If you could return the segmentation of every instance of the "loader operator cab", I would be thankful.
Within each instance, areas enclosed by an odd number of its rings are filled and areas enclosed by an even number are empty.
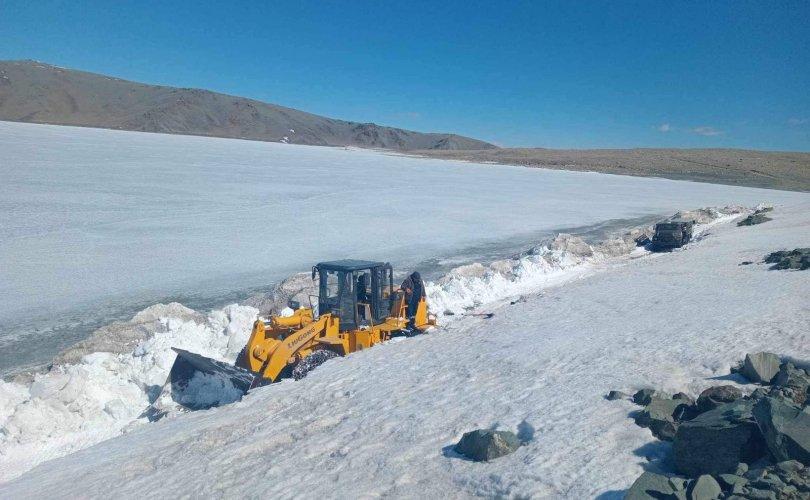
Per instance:
[[[312,278],[319,277],[318,314],[330,313],[339,318],[341,331],[355,330],[362,326],[383,322],[389,314],[393,289],[393,267],[388,263],[357,260],[339,260],[319,263],[312,270]]]

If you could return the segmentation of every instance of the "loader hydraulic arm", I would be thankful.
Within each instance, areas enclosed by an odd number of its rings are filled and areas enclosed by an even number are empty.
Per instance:
[[[306,349],[311,349],[315,343],[314,340],[326,331],[331,319],[331,314],[324,314],[316,321],[310,323],[298,330],[282,338],[266,338],[264,321],[256,320],[252,334],[247,346],[247,355],[250,370],[258,374],[263,378],[271,381],[275,381],[287,365],[295,362],[299,352]]]

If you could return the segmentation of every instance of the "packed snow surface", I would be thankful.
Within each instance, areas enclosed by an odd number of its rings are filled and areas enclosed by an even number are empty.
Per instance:
[[[339,497],[376,496],[424,497],[519,496],[585,498],[624,491],[647,463],[658,468],[668,445],[658,442],[626,416],[634,408],[627,402],[608,402],[601,398],[609,389],[631,390],[646,386],[696,395],[708,385],[724,383],[731,365],[750,351],[767,350],[802,359],[809,358],[810,284],[806,273],[768,271],[765,265],[738,266],[741,261],[758,261],[771,250],[807,246],[810,233],[810,201],[776,208],[772,222],[750,228],[725,223],[740,213],[707,211],[708,219],[688,248],[665,254],[651,254],[633,247],[627,237],[592,246],[565,234],[517,259],[462,267],[428,287],[430,304],[461,313],[466,310],[495,312],[491,320],[456,313],[427,335],[388,343],[324,364],[300,381],[286,381],[253,391],[240,402],[145,424],[132,411],[147,400],[149,387],[159,385],[171,362],[170,344],[228,361],[244,343],[256,310],[238,305],[212,312],[202,323],[169,317],[160,319],[162,329],[128,355],[92,354],[77,364],[38,377],[30,386],[3,383],[0,413],[5,431],[0,447],[3,478],[9,479],[37,463],[126,431],[124,435],[45,464],[0,487],[0,497],[58,496],[105,496],[113,486],[118,496]],[[484,464],[465,461],[449,450],[464,432],[481,427],[507,428],[532,439],[515,454]],[[207,381],[200,380],[203,397],[217,396]]]
[[[44,364],[59,350],[80,340],[95,326],[130,315],[148,305],[178,299],[192,306],[276,281],[322,260],[350,257],[386,260],[403,269],[429,258],[454,255],[466,247],[609,220],[668,213],[687,207],[798,201],[803,194],[634,177],[471,164],[394,156],[366,150],[311,147],[248,141],[0,122],[0,374],[22,365]]]

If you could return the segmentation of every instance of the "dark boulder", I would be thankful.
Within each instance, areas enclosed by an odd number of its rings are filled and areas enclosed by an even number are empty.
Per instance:
[[[673,401],[674,400],[678,400],[685,404],[690,405],[694,405],[695,401],[692,397],[682,392],[679,392],[672,396]]]
[[[810,465],[810,407],[802,408],[791,401],[776,397],[770,396],[758,400],[753,409],[753,414],[769,450],[776,461],[796,460],[805,465]]]
[[[633,402],[638,405],[645,406],[649,404],[654,397],[660,399],[671,399],[671,395],[667,393],[649,388],[645,388],[640,390],[633,394]]]
[[[713,500],[719,498],[722,493],[721,487],[711,475],[705,474],[700,476],[693,482],[689,486],[687,492],[691,500]]]
[[[699,396],[697,402],[697,411],[701,413],[712,410],[724,404],[732,402],[742,397],[742,393],[740,389],[734,386],[728,385],[710,387],[703,391]]]
[[[778,355],[766,352],[758,352],[760,353],[747,354],[740,372],[744,376],[749,380],[756,383],[769,384],[780,369],[781,361]]]
[[[655,437],[667,441],[672,441],[678,428],[679,423],[686,415],[690,413],[691,406],[691,402],[681,399],[666,399],[652,398],[649,404],[640,412],[636,415],[635,420],[636,424],[640,426],[649,428]]]
[[[765,257],[764,262],[773,264],[770,269],[774,270],[787,269],[805,270],[810,268],[810,248],[799,248],[789,251],[779,251],[771,253]]]
[[[752,414],[752,409],[754,402],[740,399],[734,402],[723,405],[680,424],[675,435],[673,448],[676,467],[677,471],[691,477],[703,474],[718,474],[735,472],[739,462],[750,463],[762,457],[766,449],[764,441]]]
[[[718,480],[723,490],[728,491],[736,486],[740,487],[744,487],[748,483],[748,479],[739,475],[727,473],[718,475]]]
[[[521,443],[519,439],[514,433],[507,431],[498,431],[483,429],[478,429],[464,434],[461,439],[454,447],[454,451],[474,461],[488,461],[514,452],[520,447]]]
[[[611,390],[604,398],[610,401],[621,400],[629,398],[629,395],[623,392],[615,390]]]
[[[795,367],[791,362],[786,362],[781,365],[779,371],[773,379],[772,384],[778,387],[791,389],[791,398],[796,404],[803,405],[807,402],[810,389],[810,376],[805,370]]]
[[[741,221],[737,223],[737,226],[750,226],[759,224],[773,220],[762,213],[757,212],[757,213],[752,214],[747,217]]]
[[[627,500],[651,500],[665,498],[674,498],[670,495],[675,495],[678,491],[668,476],[647,471],[640,475],[626,493],[624,499]]]

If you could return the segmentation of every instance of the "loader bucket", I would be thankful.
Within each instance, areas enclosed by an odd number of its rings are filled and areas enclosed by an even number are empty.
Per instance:
[[[247,370],[191,352],[176,348],[172,348],[178,355],[170,372],[168,381],[171,386],[172,399],[193,410],[217,405],[216,404],[196,403],[183,396],[192,378],[199,372],[210,375],[220,380],[225,384],[229,383],[241,396],[247,393],[254,380],[254,374]]]

